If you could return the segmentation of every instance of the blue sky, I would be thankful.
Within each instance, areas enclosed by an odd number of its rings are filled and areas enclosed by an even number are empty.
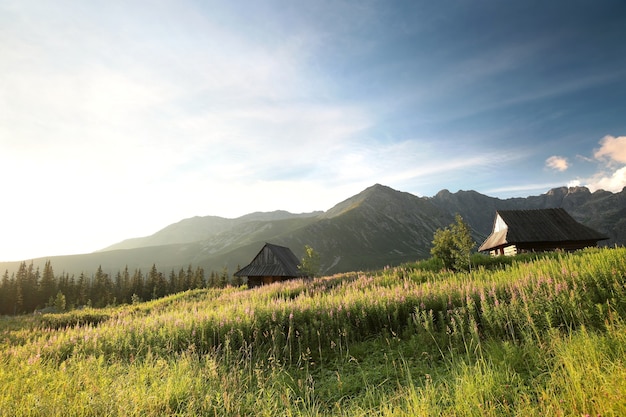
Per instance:
[[[536,195],[561,185],[580,185],[617,192],[626,185],[626,4],[622,1],[454,1],[438,2],[426,1],[114,1],[101,2],[0,0],[0,232],[0,260],[16,260],[51,255],[90,252],[129,237],[148,235],[173,222],[196,215],[239,216],[250,212],[283,209],[295,212],[325,210],[377,182],[421,196],[432,196],[442,189],[470,189],[501,198]]]

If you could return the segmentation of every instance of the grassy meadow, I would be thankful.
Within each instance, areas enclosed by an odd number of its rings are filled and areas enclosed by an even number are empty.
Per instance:
[[[470,273],[432,272],[416,263],[369,273],[349,273],[307,281],[300,280],[253,289],[237,288],[192,290],[145,303],[110,308],[78,310],[63,313],[0,318],[0,416],[193,416],[331,416],[625,416],[626,408],[626,248],[588,250],[534,259],[530,257],[476,268]]]

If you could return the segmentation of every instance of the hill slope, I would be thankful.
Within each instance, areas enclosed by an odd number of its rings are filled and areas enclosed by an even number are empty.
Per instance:
[[[335,415],[522,416],[625,416],[626,404],[626,248],[583,251],[526,262],[520,258],[507,262],[505,280],[501,268],[476,270],[472,274],[423,271],[418,265],[365,273],[347,273],[311,280],[295,280],[248,290],[239,288],[190,290],[148,302],[100,309],[88,308],[61,313],[3,317],[0,321],[0,410],[2,415],[201,416]]]

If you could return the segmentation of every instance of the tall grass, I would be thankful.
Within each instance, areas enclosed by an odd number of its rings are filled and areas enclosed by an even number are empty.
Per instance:
[[[626,249],[597,249],[495,267],[480,267],[465,275],[440,272],[408,265],[372,273],[343,274],[310,281],[292,281],[250,290],[236,288],[189,291],[146,303],[110,309],[76,311],[62,314],[11,318],[0,320],[0,415],[369,415],[374,412],[383,415],[626,415],[626,326]]]

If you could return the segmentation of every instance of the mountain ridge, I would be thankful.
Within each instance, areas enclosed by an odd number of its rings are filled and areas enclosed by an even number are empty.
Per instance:
[[[190,243],[202,240],[208,235],[226,232],[248,222],[261,221],[276,221],[288,219],[314,217],[322,213],[321,211],[306,213],[295,214],[282,210],[267,212],[254,212],[233,219],[216,216],[196,216],[184,219],[167,226],[151,235],[143,237],[127,239],[99,250],[97,252],[121,249],[131,249],[149,246],[156,246],[181,243]]]
[[[606,245],[626,244],[626,188],[617,194],[604,191],[590,192],[586,187],[557,187],[541,195],[503,199],[487,196],[472,190],[460,190],[454,193],[444,189],[431,197],[420,197],[379,184],[375,184],[337,204],[327,211],[295,214],[284,211],[250,213],[232,220],[216,216],[192,217],[169,225],[147,237],[128,239],[90,254],[38,258],[32,261],[35,267],[42,268],[46,260],[50,260],[55,270],[77,275],[82,272],[93,273],[99,265],[107,272],[113,274],[127,266],[131,269],[148,269],[154,264],[163,270],[185,268],[190,264],[217,271],[227,267],[232,274],[238,266],[247,264],[265,242],[269,242],[290,247],[299,258],[303,255],[305,245],[311,245],[322,257],[322,273],[372,269],[428,257],[434,231],[452,223],[456,214],[460,214],[472,228],[472,234],[478,245],[490,234],[496,210],[551,208],[564,207],[576,220],[609,236]],[[20,262],[0,263],[0,270],[16,271]]]

